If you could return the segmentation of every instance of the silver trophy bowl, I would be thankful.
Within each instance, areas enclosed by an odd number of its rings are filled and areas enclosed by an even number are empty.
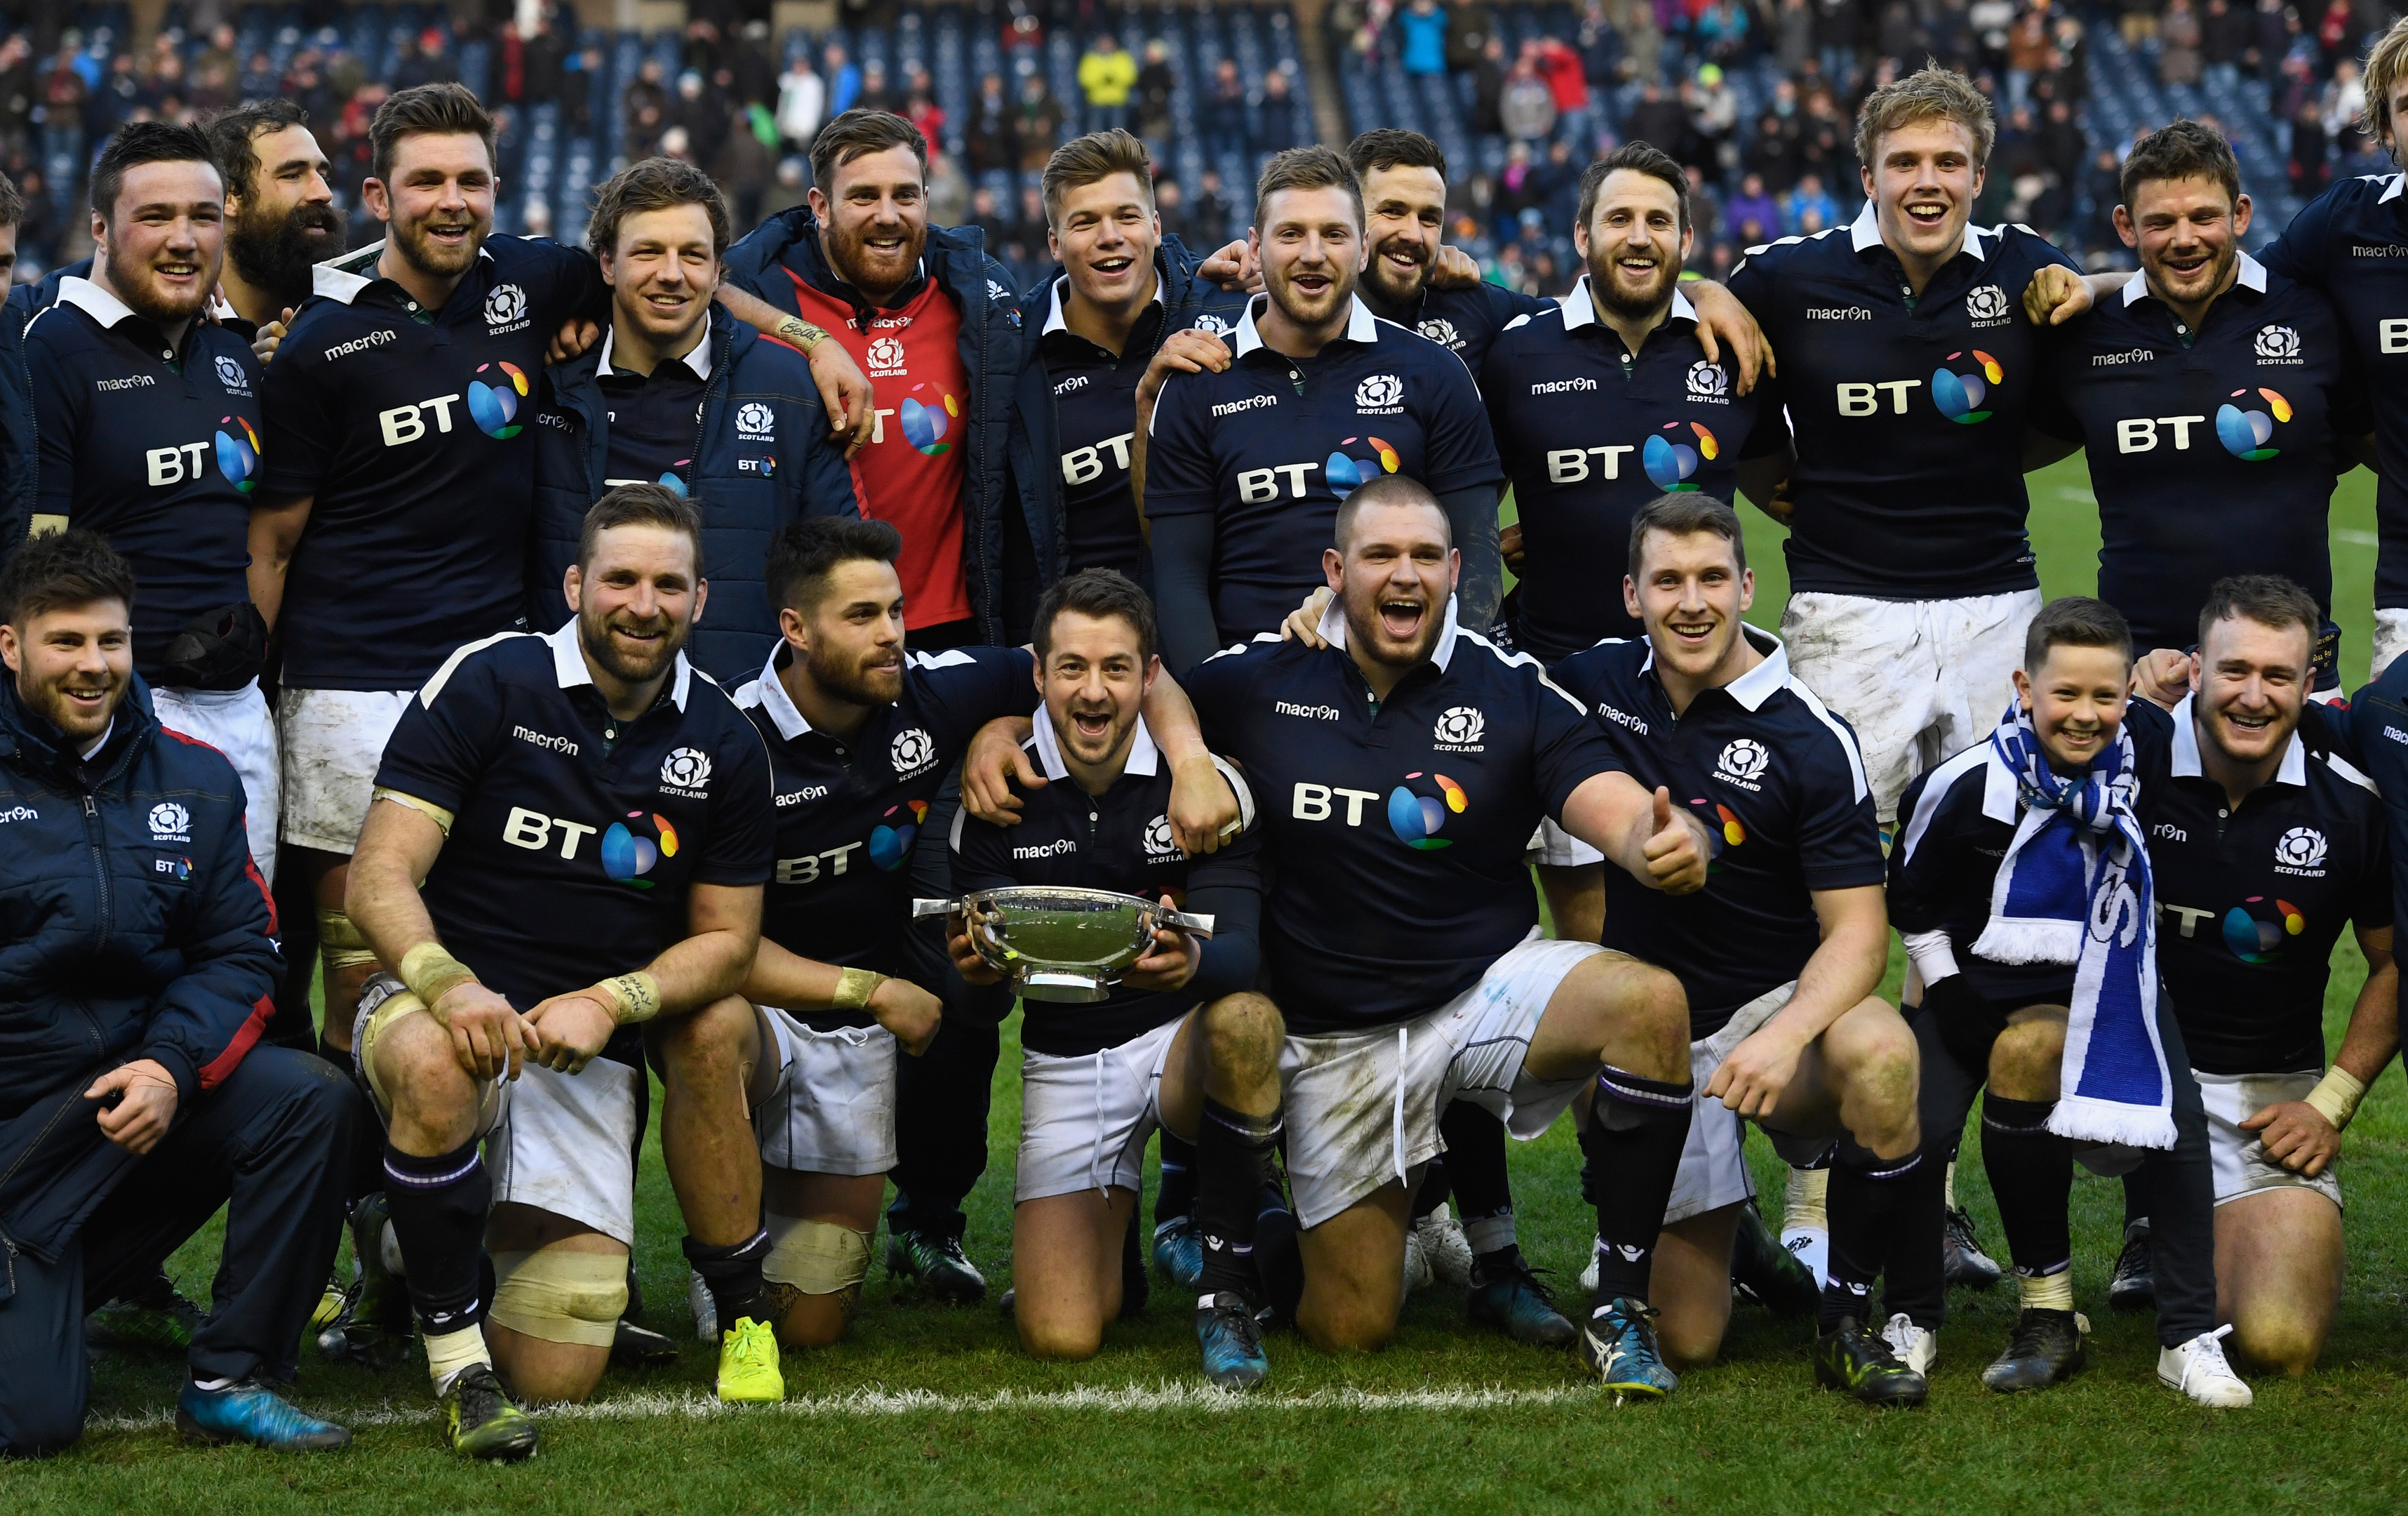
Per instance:
[[[984,961],[1011,977],[1025,999],[1063,1003],[1096,1003],[1109,999],[1119,974],[1146,954],[1157,928],[1169,927],[1210,937],[1213,917],[1171,910],[1140,897],[1108,890],[1068,887],[1024,886],[976,891],[960,900],[914,900],[914,917],[963,914],[972,941]]]

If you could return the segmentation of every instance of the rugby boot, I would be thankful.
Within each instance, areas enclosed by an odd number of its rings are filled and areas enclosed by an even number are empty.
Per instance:
[[[2155,1309],[2152,1238],[2148,1222],[2144,1219],[2129,1225],[2109,1290],[2110,1306],[2120,1312],[2137,1312]]]
[[[2219,1340],[2234,1329],[2229,1323],[2176,1347],[2161,1349],[2157,1370],[2160,1382],[2200,1405],[2216,1408],[2243,1408],[2254,1404],[2253,1390],[2231,1370]]]
[[[1598,1286],[1600,1264],[1600,1256],[1604,1246],[1602,1239],[1593,1238],[1591,1251],[1586,1264],[1579,1278],[1579,1286],[1583,1292],[1594,1297]]]
[[[1192,1216],[1177,1216],[1159,1222],[1154,1232],[1152,1251],[1154,1267],[1181,1292],[1197,1292],[1201,1284],[1202,1243]]]
[[[1905,1312],[1893,1315],[1882,1330],[1882,1335],[1894,1354],[1904,1366],[1928,1378],[1939,1356],[1939,1345],[1936,1332],[1918,1326]]]
[[[1661,1400],[1677,1388],[1678,1378],[1665,1364],[1652,1322],[1656,1312],[1642,1301],[1622,1296],[1594,1308],[1580,1336],[1579,1350],[1582,1361],[1619,1400],[1631,1397]]]
[[[716,1389],[718,1398],[724,1403],[772,1403],[782,1400],[784,1390],[778,1346],[772,1326],[744,1316],[723,1337]]]
[[[513,1402],[488,1364],[471,1364],[455,1376],[440,1395],[446,1417],[448,1437],[454,1451],[466,1457],[499,1463],[515,1463],[533,1457],[538,1449],[537,1422]]]
[[[1947,1210],[1943,1237],[1944,1279],[1947,1286],[1987,1291],[2004,1276],[2003,1267],[1984,1251],[1967,1211],[1959,1206]]]
[[[701,1274],[689,1268],[689,1305],[695,1320],[697,1340],[708,1343],[716,1343],[720,1340],[715,1300]]]
[[[2007,1349],[1982,1372],[1985,1387],[2005,1393],[2042,1389],[2066,1381],[2086,1365],[2087,1320],[2076,1311],[2024,1307]]]
[[[1466,1307],[1471,1321],[1497,1329],[1518,1343],[1558,1350],[1570,1346],[1579,1331],[1555,1308],[1551,1292],[1518,1254],[1512,1263],[1491,1271],[1474,1264]]]
[[[352,1435],[342,1426],[309,1416],[290,1404],[255,1379],[246,1379],[215,1390],[204,1390],[187,1379],[179,1393],[175,1424],[186,1438],[210,1443],[244,1442],[272,1451],[313,1451],[337,1449],[350,1445]]]
[[[1822,1386],[1845,1391],[1862,1403],[1874,1406],[1920,1407],[1928,1392],[1925,1376],[1899,1362],[1885,1334],[1877,1334],[1857,1318],[1843,1317],[1830,1332],[1817,1334],[1813,1355],[1816,1382]]]
[[[1787,1249],[1774,1236],[1752,1204],[1741,1206],[1731,1262],[1731,1278],[1738,1289],[1780,1318],[1788,1319],[1813,1315],[1819,1309],[1821,1291],[1809,1265]]]
[[[350,1222],[355,1275],[337,1319],[318,1335],[317,1343],[322,1356],[381,1370],[404,1361],[414,1350],[414,1326],[406,1280],[388,1267],[382,1240],[388,1218],[384,1196],[380,1191],[364,1198],[353,1206]]]
[[[1209,1303],[1199,1304],[1194,1319],[1205,1376],[1215,1386],[1232,1391],[1255,1388],[1268,1377],[1268,1365],[1256,1316],[1240,1294],[1225,1292],[1209,1297]]]
[[[196,1305],[182,1295],[162,1272],[126,1294],[108,1301],[87,1317],[87,1340],[98,1344],[122,1348],[180,1352],[190,1348],[194,1333],[203,1324],[207,1314]]]
[[[348,1288],[337,1268],[330,1277],[311,1315],[307,1329],[313,1336],[337,1321],[339,1318],[348,1294]]]
[[[985,1296],[988,1282],[968,1261],[959,1239],[909,1229],[891,1233],[886,1262],[890,1278],[898,1276],[915,1278],[938,1299],[953,1304],[975,1304]]]
[[[1457,1286],[1470,1285],[1474,1256],[1465,1231],[1448,1206],[1444,1203],[1414,1221],[1414,1229],[1435,1280]]]
[[[676,1344],[667,1336],[623,1317],[616,1324],[609,1360],[613,1365],[623,1367],[650,1367],[674,1363],[680,1354]]]

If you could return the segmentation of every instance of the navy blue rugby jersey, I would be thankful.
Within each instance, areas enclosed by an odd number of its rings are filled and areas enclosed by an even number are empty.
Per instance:
[[[2137,646],[2185,648],[2195,642],[2198,611],[2216,579],[2241,572],[2280,572],[2307,588],[2329,613],[2331,570],[2326,513],[2338,474],[2352,466],[2345,440],[2369,429],[2362,389],[2333,310],[2323,293],[2269,270],[2243,253],[2233,287],[2215,301],[2196,331],[2148,292],[2145,275],[2136,271],[2119,293],[2052,335],[2048,380],[2035,395],[2030,422],[2044,432],[2084,444],[2101,520],[2099,594],[2128,617]]]
[[[690,492],[703,422],[703,410],[713,364],[712,343],[707,324],[700,339],[681,360],[660,362],[650,375],[613,369],[609,360],[614,334],[606,330],[595,378],[609,426],[603,484],[607,488],[633,483],[664,484],[684,496]]]
[[[1714,849],[1705,889],[1678,898],[1647,888],[1619,868],[1607,867],[1603,945],[1661,965],[1680,977],[1689,1002],[1693,1040],[1713,1034],[1742,1005],[1798,977],[1822,941],[1813,891],[1882,886],[1886,873],[1876,813],[1854,731],[1792,675],[1783,643],[1750,627],[1742,632],[1765,659],[1726,686],[1703,691],[1677,716],[1654,670],[1653,645],[1645,640],[1608,642],[1555,665],[1550,676],[1584,703],[1623,765],[1646,787],[1666,787],[1711,832]]]
[[[775,861],[765,901],[763,935],[796,954],[820,962],[905,975],[912,893],[910,864],[915,842],[947,774],[981,727],[996,717],[1029,715],[1037,706],[1033,657],[1021,649],[971,648],[908,656],[900,699],[872,711],[865,728],[850,744],[810,727],[778,677],[791,660],[791,645],[781,641],[758,677],[738,687],[734,697],[769,747],[775,783]],[[796,1013],[821,1030],[875,1024],[875,1017],[865,1010]]]
[[[575,622],[547,635],[505,633],[460,647],[408,704],[385,749],[375,784],[452,811],[455,818],[422,893],[445,946],[523,1012],[546,998],[638,969],[689,934],[688,886],[756,887],[770,875],[773,813],[768,758],[760,737],[724,691],[680,658],[657,702],[631,723],[613,718],[582,659]]]
[[[1101,1003],[1077,1004],[1024,1000],[1023,1045],[1046,1056],[1079,1057],[1123,1045],[1219,996],[1253,989],[1259,958],[1256,937],[1261,887],[1253,798],[1241,775],[1225,763],[1221,769],[1239,799],[1245,831],[1212,853],[1191,859],[1179,849],[1168,816],[1173,778],[1142,720],[1138,724],[1125,770],[1104,794],[1091,797],[1068,773],[1051,718],[1040,710],[1025,747],[1049,783],[1034,791],[1012,785],[1024,804],[1020,824],[1001,829],[959,810],[951,837],[954,890],[961,892],[1014,886],[1056,886],[1111,890],[1156,902],[1168,894],[1180,906],[1215,916],[1215,936],[1203,941],[1197,974],[1177,992],[1118,988]]]
[[[1261,342],[1251,301],[1236,333],[1232,366],[1223,373],[1173,374],[1163,386],[1149,430],[1145,506],[1149,517],[1210,513],[1217,519],[1212,610],[1222,642],[1274,628],[1312,590],[1325,585],[1321,554],[1331,543],[1337,506],[1356,485],[1383,471],[1413,477],[1438,494],[1502,483],[1503,477],[1476,384],[1461,360],[1435,343],[1373,316],[1357,297],[1345,333],[1311,358],[1291,359]]]
[[[522,436],[544,400],[544,352],[561,322],[580,314],[604,320],[608,291],[588,254],[550,241],[493,235],[440,311],[425,311],[398,284],[373,274],[381,242],[317,268],[315,292],[298,312],[265,378],[265,455],[260,495],[315,498],[288,573],[278,629],[284,648],[283,683],[297,687],[388,690],[417,687],[460,642],[511,627],[523,611],[533,505],[535,440]]]
[[[1048,317],[1037,339],[1054,404],[1058,436],[1068,570],[1109,567],[1139,581],[1144,578],[1145,551],[1135,507],[1130,454],[1134,437],[1137,387],[1160,345],[1166,312],[1164,280],[1157,278],[1155,297],[1132,329],[1119,355],[1069,330],[1064,313],[1067,276],[1053,282]]]
[[[138,590],[133,609],[135,669],[155,684],[168,642],[188,624],[248,600],[249,517],[262,463],[260,365],[240,336],[206,321],[192,322],[179,350],[169,347],[154,325],[87,279],[63,280],[58,302],[36,314],[25,330],[25,360],[32,385],[38,444],[34,514],[101,531],[134,568]]]
[[[1527,296],[1484,281],[1468,287],[1440,288],[1425,283],[1416,299],[1405,308],[1391,307],[1368,282],[1358,283],[1357,297],[1379,318],[1393,321],[1455,353],[1474,375],[1483,374],[1491,345],[1512,323],[1554,308],[1554,297]]]
[[[2383,804],[2372,779],[2335,753],[2313,749],[2296,733],[2273,779],[2231,807],[2220,782],[2204,777],[2190,698],[2173,711],[2172,742],[2142,748],[2139,815],[2147,831],[2158,914],[2158,967],[2193,1068],[2218,1075],[2322,1071],[2325,1066],[2324,1007],[2332,950],[2344,927],[2386,928],[2392,921],[2391,859]]]
[[[2362,372],[2378,450],[2377,512],[2379,539],[2374,603],[2381,608],[2408,608],[2408,198],[2403,198],[2401,174],[2394,173],[2342,180],[2306,206],[2261,257],[2272,272],[2317,287],[2332,300]]]
[[[1346,650],[1342,607],[1333,603],[1320,628],[1333,645],[1316,650],[1267,634],[1214,656],[1182,679],[1211,748],[1237,761],[1257,798],[1272,877],[1263,940],[1268,988],[1294,1033],[1337,1032],[1387,1026],[1430,1010],[1469,988],[1537,925],[1537,909],[1525,858],[1540,820],[1555,817],[1582,782],[1624,767],[1572,697],[1550,682],[1532,657],[1505,652],[1457,626],[1452,600],[1432,657],[1377,703]]]
[[[2031,588],[2038,583],[2026,529],[2028,502],[2022,473],[2021,437],[2043,360],[2041,335],[2023,315],[2020,298],[2038,267],[2073,263],[2037,234],[2018,225],[1967,229],[1962,249],[1914,298],[1868,203],[1853,225],[1749,249],[1728,283],[1763,327],[1781,363],[1772,392],[1786,408],[1798,455],[1791,476],[1796,513],[1786,552],[1794,589],[1906,600],[1980,596]]]
[[[1737,394],[1727,363],[1709,362],[1696,338],[1696,312],[1676,289],[1670,313],[1632,355],[1615,331],[1598,319],[1585,274],[1555,310],[1515,321],[1498,339],[1481,378],[1497,446],[1512,484],[1526,554],[1520,580],[1519,645],[1549,664],[1607,638],[1641,636],[1640,624],[1624,610],[1622,589],[1631,516],[1666,491],[1702,491],[1728,503],[1734,498],[1740,458],[1778,451],[1787,440],[1779,408]]]

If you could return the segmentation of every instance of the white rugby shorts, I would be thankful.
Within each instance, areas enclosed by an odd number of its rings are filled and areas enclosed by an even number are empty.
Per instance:
[[[237,691],[209,691],[153,686],[154,712],[164,728],[205,744],[220,751],[233,766],[245,790],[245,818],[251,859],[264,880],[272,890],[280,820],[280,772],[276,726],[256,680]]]
[[[2313,1179],[2269,1157],[2258,1132],[2244,1130],[2238,1124],[2272,1104],[2302,1101],[2320,1080],[2320,1073],[2222,1076],[2194,1071],[2206,1112],[2216,1206],[2272,1190],[2302,1188],[2323,1194],[2338,1207],[2344,1205],[2335,1164],[2329,1164]]]
[[[881,1026],[815,1030],[784,1009],[760,1007],[782,1065],[775,1087],[752,1113],[763,1164],[796,1172],[855,1177],[888,1173],[896,1163],[896,1113],[899,1043]]]
[[[2014,696],[2012,673],[2021,664],[2025,631],[2043,602],[2038,589],[1950,599],[1896,601],[1821,592],[1793,593],[1779,628],[1795,675],[1855,729],[1882,825],[1893,823],[1902,791],[1915,774],[1989,735]]]
[[[574,1076],[536,1065],[523,1066],[485,1144],[486,1159],[494,1176],[494,1202],[525,1205],[583,1224],[632,1248],[635,1236],[634,1187],[638,1102],[647,1098],[643,1070],[597,1057]]]
[[[2408,649],[2408,609],[2377,609],[2374,613],[2375,622],[2372,635],[2372,657],[2369,680],[2379,679],[2389,664]]]
[[[1499,1118],[1519,1141],[1538,1137],[1590,1081],[1591,1076],[1546,1082],[1526,1075],[1523,1065],[1531,1036],[1558,986],[1578,964],[1595,956],[1627,957],[1595,944],[1541,938],[1535,930],[1494,961],[1476,984],[1433,1010],[1400,1023],[1367,1032],[1287,1036],[1283,1053],[1288,1171],[1300,1226],[1318,1226],[1392,1182],[1413,1183],[1414,1172],[1443,1149],[1438,1120],[1445,1105],[1456,1099],[1471,1100]]]
[[[1014,1203],[1112,1187],[1136,1191],[1141,1190],[1144,1150],[1150,1135],[1163,1124],[1159,1098],[1162,1077],[1173,1042],[1188,1018],[1181,1017],[1111,1048],[1084,1057],[1024,1052],[1022,1136],[1018,1153]]]
[[[1667,1226],[1752,1199],[1756,1192],[1744,1150],[1746,1119],[1704,1090],[1728,1054],[1784,1007],[1798,988],[1794,979],[1745,1003],[1713,1035],[1691,1042],[1690,1050],[1695,1104],[1689,1132],[1665,1220]],[[1831,1145],[1830,1137],[1801,1137],[1767,1132],[1784,1160],[1796,1165],[1812,1162]]]
[[[348,856],[353,851],[367,812],[383,749],[414,691],[363,691],[286,688],[280,694],[279,718],[282,746],[282,840],[294,845]]]

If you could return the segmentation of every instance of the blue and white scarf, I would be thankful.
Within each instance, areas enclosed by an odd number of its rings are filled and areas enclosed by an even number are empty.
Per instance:
[[[1994,882],[1989,920],[1972,951],[2003,963],[2057,962],[2077,966],[2058,1098],[2047,1129],[2075,1141],[2171,1149],[2175,1141],[2169,1071],[2157,1032],[2154,888],[2143,833],[2133,811],[2138,789],[2133,744],[2127,731],[2081,775],[2066,778],[2053,772],[2027,715],[2012,703],[1991,738],[1993,756],[2016,778],[2026,809]]]

